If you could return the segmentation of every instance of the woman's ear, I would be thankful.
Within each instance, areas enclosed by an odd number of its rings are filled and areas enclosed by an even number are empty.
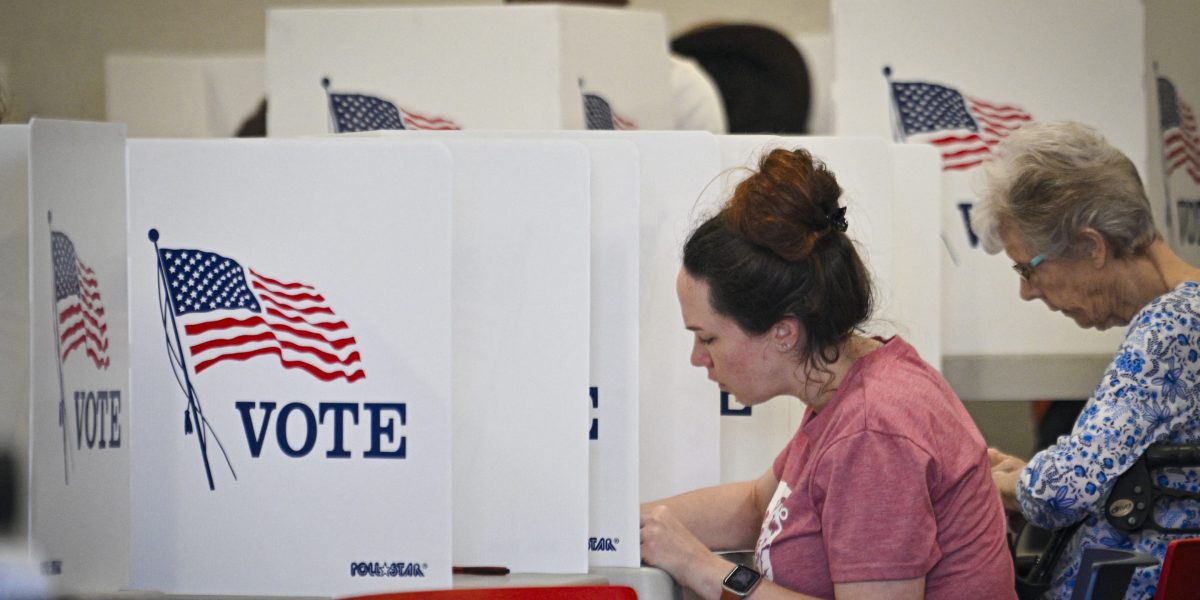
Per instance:
[[[1109,248],[1106,240],[1100,232],[1093,228],[1089,227],[1085,227],[1080,232],[1077,237],[1079,247],[1082,255],[1093,267],[1098,269],[1104,267],[1109,259]]]
[[[789,351],[796,347],[800,339],[799,323],[797,319],[793,317],[789,317],[779,321],[772,327],[771,334],[771,340],[780,350]]]

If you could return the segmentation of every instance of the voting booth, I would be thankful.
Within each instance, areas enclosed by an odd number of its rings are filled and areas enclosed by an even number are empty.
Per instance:
[[[1117,329],[1102,333],[1083,329],[1039,305],[1022,301],[1018,295],[1019,279],[1011,272],[1008,259],[983,253],[968,221],[981,175],[979,165],[994,144],[1027,122],[1073,120],[1094,126],[1146,173],[1146,133],[1144,120],[1146,95],[1143,83],[1143,7],[1126,1],[1044,3],[1025,1],[1000,5],[976,0],[952,3],[932,0],[889,6],[861,0],[836,0],[832,3],[837,81],[834,90],[836,134],[873,135],[934,146],[942,156],[941,235],[944,241],[942,351],[952,357],[1000,356],[1109,355],[1123,334]],[[1092,374],[1076,393],[1083,398],[1095,383]]]
[[[332,9],[275,9],[268,11],[267,41],[268,133],[279,136],[389,129],[668,129],[672,126],[665,24],[661,13],[588,7],[540,5]]]
[[[0,305],[3,311],[4,394],[22,405],[25,421],[6,424],[5,430],[29,446],[15,449],[29,469],[27,514],[30,544],[53,591],[64,593],[113,592],[125,583],[128,565],[130,416],[124,226],[125,218],[124,129],[121,125],[35,120],[29,125],[0,125],[0,203],[7,216],[0,239],[3,249],[0,271],[6,283]]]
[[[132,518],[131,587],[172,593],[213,594],[338,595],[384,590],[449,587],[451,571],[451,357],[452,160],[439,145],[371,145],[335,140],[305,141],[228,140],[195,142],[135,140],[129,143],[129,261],[133,387]]]
[[[439,139],[453,147],[464,140],[534,140],[543,144],[581,144],[591,161],[589,186],[593,228],[590,236],[590,396],[588,546],[588,566],[639,566],[638,537],[637,499],[648,500],[715,484],[719,433],[714,388],[702,371],[688,365],[689,332],[684,330],[674,295],[674,277],[679,267],[679,248],[688,229],[694,205],[716,172],[714,138],[706,133],[654,132],[571,132],[466,131],[450,133],[413,132],[372,134],[390,139]],[[653,406],[640,401],[647,389],[655,390]],[[713,462],[696,461],[696,456],[708,456]],[[671,156],[691,158],[674,163]],[[521,463],[519,454],[507,461]]]
[[[266,94],[265,61],[262,54],[197,56],[187,55],[170,56],[127,54],[115,54],[105,57],[106,120],[126,124],[129,137],[184,137],[215,138],[232,137],[244,122],[255,113]]]
[[[577,140],[586,145],[596,141],[632,142],[638,155],[638,306],[637,313],[638,443],[639,480],[636,487],[641,501],[651,501],[720,482],[720,391],[707,377],[705,371],[688,363],[694,335],[684,328],[675,291],[683,243],[708,206],[717,201],[718,188],[713,185],[720,173],[721,153],[716,137],[706,132],[691,131],[559,132],[466,131],[448,134],[417,134],[416,139],[429,135],[475,138],[520,138]],[[598,302],[608,303],[613,290],[593,290],[593,307]],[[614,233],[608,232],[601,247],[607,264]],[[624,319],[601,325],[607,329],[628,327]],[[618,213],[602,218],[606,224],[627,217]],[[606,209],[623,211],[629,208],[608,204]],[[414,136],[413,132],[392,135],[402,138]],[[614,266],[605,266],[605,273],[613,273]]]
[[[1200,133],[1197,126],[1195,108],[1200,105],[1200,65],[1194,60],[1200,43],[1192,32],[1200,16],[1200,7],[1194,3],[1155,3],[1146,10],[1146,56],[1147,88],[1150,92],[1148,170],[1146,184],[1150,200],[1155,209],[1156,222],[1175,251],[1190,264],[1200,263]]]
[[[681,248],[692,228],[699,223],[701,207],[712,202],[712,183],[720,171],[720,152],[716,137],[706,132],[652,132],[592,133],[589,137],[627,139],[637,146],[639,157],[640,216],[639,319],[639,496],[645,502],[720,483],[720,390],[707,377],[705,372],[689,363],[694,335],[684,328],[674,285],[681,265]]]

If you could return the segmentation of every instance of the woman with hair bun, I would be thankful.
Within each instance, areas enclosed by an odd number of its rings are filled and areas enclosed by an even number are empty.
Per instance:
[[[779,149],[764,156],[756,172],[739,185],[722,210],[699,226],[686,241],[677,289],[685,327],[696,335],[690,361],[747,407],[780,396],[796,397],[808,408],[798,432],[759,479],[703,489],[643,505],[641,537],[643,562],[663,569],[704,599],[771,598],[1015,598],[1012,562],[1007,547],[1003,509],[992,480],[986,444],[966,411],[942,377],[901,338],[875,339],[859,333],[872,308],[871,281],[850,237],[836,177],[805,151]],[[755,548],[754,566],[736,566],[711,551],[747,549]]]

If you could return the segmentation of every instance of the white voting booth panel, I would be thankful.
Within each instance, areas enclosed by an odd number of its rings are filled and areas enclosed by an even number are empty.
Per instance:
[[[454,158],[454,258],[453,263],[454,367],[454,559],[457,565],[504,565],[516,572],[579,573],[587,571],[588,457],[589,397],[590,217],[587,152],[581,145],[567,142],[476,141],[446,142]]]
[[[54,586],[64,592],[97,593],[116,591],[127,582],[130,491],[129,472],[131,410],[125,264],[125,137],[123,125],[34,120],[29,128],[28,236],[29,276],[29,334],[31,471],[30,484],[30,539],[44,556],[43,568]]]
[[[1195,110],[1200,104],[1200,62],[1194,60],[1200,50],[1200,41],[1194,33],[1200,18],[1200,4],[1189,2],[1156,2],[1146,5],[1147,89],[1151,91],[1148,125],[1149,139],[1147,191],[1155,212],[1156,222],[1174,249],[1190,264],[1200,264],[1200,133],[1197,128]]]
[[[1005,257],[988,255],[975,245],[965,217],[975,199],[981,170],[974,163],[987,154],[986,145],[1027,121],[1075,120],[1097,127],[1145,173],[1146,142],[1143,76],[1143,7],[1138,3],[1115,0],[1046,3],[1027,0],[999,4],[983,1],[920,0],[899,5],[884,5],[864,0],[835,0],[832,5],[835,47],[835,132],[840,135],[874,135],[891,137],[902,129],[892,89],[899,91],[910,125],[924,118],[928,131],[921,133],[911,126],[906,141],[935,145],[944,156],[941,219],[945,245],[942,344],[945,355],[1030,355],[1111,353],[1121,336],[1120,328],[1104,333],[1080,329],[1072,321],[1018,297],[1018,280]],[[962,138],[975,132],[979,140],[962,143],[937,142],[951,134]],[[969,116],[978,131],[973,132],[963,119],[953,120],[946,115]],[[931,108],[951,106],[957,109],[936,115]]]
[[[940,316],[927,298],[938,294],[938,269],[929,267],[940,259],[936,197],[939,167],[931,150],[898,146],[876,138],[720,136],[723,174],[719,182],[721,199],[729,198],[737,184],[744,180],[770,150],[804,148],[829,168],[843,189],[842,204],[847,207],[848,235],[854,240],[873,279],[876,309],[866,327],[871,335],[899,335],[914,345],[925,359],[936,366],[940,361]],[[796,431],[806,407],[793,398],[779,398],[751,409],[730,398],[721,425],[722,482],[741,481],[760,476]]]
[[[262,55],[192,56],[152,56],[115,54],[105,58],[106,117],[108,121],[125,123],[130,137],[232,137],[245,120],[253,114],[266,95],[265,60]]]
[[[636,567],[641,566],[638,499],[638,394],[639,354],[638,327],[639,209],[639,156],[635,145],[625,140],[580,139],[591,159],[590,187],[592,216],[591,256],[591,383],[593,419],[589,435],[589,567]]]
[[[438,144],[363,144],[345,140],[285,141],[246,140],[180,141],[133,140],[129,144],[129,259],[133,384],[136,417],[133,422],[131,583],[134,588],[196,594],[342,595],[361,592],[449,586],[451,567],[451,307],[452,163],[448,152]]]
[[[942,196],[941,156],[932,146],[912,144],[892,144],[891,148],[894,179],[893,241],[895,248],[891,287],[892,303],[885,311],[884,317],[895,320],[891,324],[916,348],[922,358],[936,369],[941,369],[943,349],[942,299],[944,246],[941,239],[940,200]]]
[[[719,173],[720,153],[716,137],[706,132],[628,132],[592,135],[604,138],[628,139],[637,145],[640,158],[640,277],[639,440],[640,473],[639,494],[644,502],[720,483],[720,447],[719,390],[707,377],[705,371],[690,364],[693,335],[684,328],[675,290],[683,243],[693,227],[699,224],[711,184]]]
[[[590,367],[591,423],[589,431],[588,532],[588,565],[592,567],[636,567],[640,565],[639,528],[638,497],[638,405],[639,343],[638,339],[639,195],[639,155],[636,145],[627,140],[581,136],[576,132],[467,131],[450,133],[418,132],[372,134],[394,139],[485,140],[570,140],[586,149],[589,161],[589,188],[591,213],[590,254]],[[541,370],[530,376],[541,377]],[[531,408],[536,414],[543,409]]]
[[[833,39],[831,33],[826,32],[808,32],[794,36],[791,41],[796,45],[805,61],[808,72],[811,94],[808,122],[808,132],[813,135],[833,135],[833,116],[832,87],[834,63],[833,54]]]
[[[375,132],[361,142],[438,140],[450,150],[454,163],[453,299],[454,345],[453,428],[453,557],[459,565],[503,565],[518,573],[584,573],[588,566],[589,460],[590,405],[590,341],[592,212],[589,185],[591,164],[588,150],[576,141],[479,139],[475,135]]]
[[[570,132],[517,134],[578,139],[584,143],[593,140],[627,140],[636,146],[639,160],[640,236],[639,243],[638,370],[639,481],[637,487],[641,501],[651,501],[720,482],[720,446],[719,391],[702,370],[689,364],[693,335],[684,329],[675,290],[683,242],[711,203],[712,185],[720,170],[720,152],[715,136],[706,132]],[[504,137],[512,134],[507,132],[466,132],[457,135]]]
[[[592,107],[593,125],[611,128],[669,129],[672,122],[667,76],[668,63],[665,25],[661,14],[641,11],[559,6],[466,6],[437,8],[279,9],[268,11],[267,66],[270,106],[267,129],[272,136],[386,129],[586,129],[585,102]]]
[[[30,539],[44,551],[43,567],[59,589],[87,592],[113,591],[126,583],[128,566],[130,407],[124,229],[125,216],[124,129],[121,125],[34,120],[30,130],[30,284],[31,418]],[[106,540],[107,552],[94,552],[95,540]]]

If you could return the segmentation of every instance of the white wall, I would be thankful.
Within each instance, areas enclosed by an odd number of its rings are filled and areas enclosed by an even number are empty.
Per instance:
[[[22,121],[31,116],[100,120],[105,116],[104,57],[110,53],[198,54],[263,52],[265,47],[265,8],[287,6],[501,4],[500,0],[253,0],[4,0],[0,9],[0,62],[8,63],[13,119]],[[632,0],[631,8],[664,11],[672,35],[708,21],[758,22],[793,34],[829,30],[829,0],[745,0],[737,3],[724,0]]]

